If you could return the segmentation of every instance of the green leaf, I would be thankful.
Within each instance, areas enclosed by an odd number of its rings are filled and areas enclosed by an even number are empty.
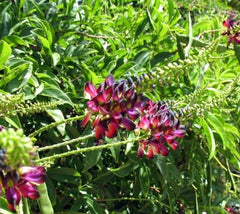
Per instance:
[[[115,175],[119,177],[123,177],[127,176],[131,173],[133,164],[131,161],[128,161],[127,163],[118,168],[113,169],[109,169],[109,171],[113,173]]]
[[[71,168],[62,167],[60,168],[49,168],[47,172],[49,173],[47,174],[54,175],[52,174],[57,175],[63,175],[74,176],[79,177],[81,176],[79,172],[78,173],[75,169]]]
[[[10,29],[12,24],[12,20],[11,15],[7,12],[3,10],[3,11],[0,12],[4,12],[0,18],[1,18],[0,27],[0,38],[1,38],[9,34]],[[7,10],[8,5],[6,8]]]
[[[90,213],[94,214],[98,214],[105,213],[103,209],[99,206],[97,202],[91,198],[89,197],[91,196],[85,196],[84,198],[86,201],[88,209],[90,212]]]
[[[53,182],[49,177],[46,181],[46,184],[48,192],[49,197],[52,204],[53,205],[57,204],[56,203],[57,196],[56,192],[56,188]]]
[[[98,150],[96,151],[91,151],[87,153],[86,152],[86,157],[84,159],[84,167],[83,171],[86,171],[96,165],[100,158],[102,153],[102,150]]]
[[[152,67],[157,64],[164,61],[165,59],[169,58],[174,55],[173,53],[169,52],[163,52],[156,54],[153,58],[150,63]]]
[[[55,53],[52,54],[53,63],[53,67],[54,65],[55,67],[60,60],[60,54],[55,52]]]
[[[44,89],[40,94],[40,95],[45,96],[46,96],[57,99],[58,100],[63,102],[61,103],[66,103],[72,106],[73,106],[73,104],[70,98],[60,89],[53,85],[50,85],[46,83],[44,85]]]
[[[114,146],[110,148],[110,150],[114,159],[116,160],[114,161],[118,161],[119,155],[121,150],[121,146]]]
[[[196,39],[193,38],[192,47],[204,47],[210,44],[206,43],[205,43],[200,40]],[[177,34],[178,38],[178,41],[182,43],[187,44],[189,43],[189,37],[185,35],[179,34]]]
[[[187,46],[185,50],[185,57],[188,57],[189,55],[190,49],[193,43],[193,35],[192,24],[191,15],[189,11],[188,15],[188,19],[189,23],[188,22],[189,31],[189,35],[188,33],[189,39]]]
[[[81,65],[83,67],[83,71],[84,75],[88,78],[86,79],[89,80],[93,82],[93,84],[95,84],[99,83],[99,79],[97,75],[88,67],[88,65],[82,62]]]
[[[208,144],[209,150],[209,158],[207,159],[211,160],[215,155],[216,151],[216,145],[214,136],[212,130],[208,125],[206,121],[202,118],[200,118],[201,124],[203,128],[204,131],[204,135],[205,133],[209,146]]]
[[[7,122],[17,129],[18,129],[22,128],[21,123],[18,116],[12,116],[10,117],[5,117],[6,122]]]
[[[33,5],[35,8],[38,14],[38,15],[41,19],[45,19],[44,13],[42,12],[34,0],[30,0]]]
[[[8,203],[6,199],[2,197],[0,197],[0,213],[3,214],[13,214],[13,212],[10,212],[8,207]]]
[[[13,92],[14,92],[25,86],[27,82],[28,82],[32,75],[32,72],[33,68],[32,63],[25,63],[19,66],[15,69],[14,69],[9,77],[12,77],[11,81],[8,82],[5,86],[5,90],[12,93]],[[4,79],[3,82],[1,80],[0,85],[3,84],[4,84]],[[13,71],[17,70],[16,71],[16,72]],[[6,81],[8,81],[7,78]],[[10,78],[9,79],[10,81]]]
[[[240,45],[239,45],[234,42],[234,48],[235,54],[240,64]]]
[[[174,8],[173,0],[168,0],[168,9],[169,21],[172,19]]]
[[[48,40],[48,39],[45,38],[39,35],[38,36],[38,37],[42,44],[44,50],[47,55],[51,56],[52,54],[51,47],[50,49],[50,44]]]
[[[177,44],[178,52],[180,59],[184,60],[185,58],[184,50],[180,40],[181,40],[178,34],[176,34]]]
[[[225,150],[227,147],[235,157],[239,160],[240,160],[240,155],[236,148],[236,145],[233,139],[231,139],[232,137],[232,135],[229,135],[229,132],[226,132],[224,128],[225,126],[216,116],[209,112],[207,116],[207,120],[213,127],[221,138],[223,143],[223,149]]]
[[[65,119],[63,114],[61,110],[57,109],[48,109],[50,110],[46,110],[46,111],[56,122],[61,121]],[[58,131],[62,134],[60,135],[64,135],[65,133],[65,128],[66,124],[62,124],[58,126],[57,127]]]
[[[147,11],[148,22],[149,20],[150,25],[155,32],[156,29],[154,23],[154,21],[152,19],[151,14],[148,8],[147,8],[146,12]]]
[[[164,179],[168,179],[167,178],[169,174],[169,171],[166,165],[166,161],[163,156],[159,155],[158,155],[154,157],[154,161],[157,167],[162,175]]]
[[[141,34],[144,32],[147,27],[149,23],[149,20],[147,16],[138,26],[135,34],[135,39],[137,39],[140,35]]]
[[[209,112],[207,116],[207,120],[214,128],[221,138],[223,142],[223,145],[228,147],[227,143],[226,134],[224,130],[224,127],[222,123],[221,123],[216,116]]]
[[[17,45],[28,46],[28,43],[20,37],[15,35],[11,35],[9,36],[5,36],[4,39],[9,45],[15,46]]]
[[[145,164],[141,166],[139,170],[139,174],[138,178],[139,180],[140,186],[142,193],[145,196],[143,197],[147,197],[148,195],[149,190],[150,186],[149,170],[147,166]]]
[[[71,210],[70,208],[69,213],[74,214],[82,214],[80,212],[76,212],[81,208],[83,199],[81,198],[77,200],[76,199],[72,205],[71,203]]]
[[[117,68],[115,72],[114,73],[114,78],[118,79],[120,77],[125,74],[128,70],[132,68],[136,65],[135,62],[130,62],[132,61],[128,62],[124,64]]]
[[[62,168],[49,168],[47,172],[48,176],[55,180],[63,182],[68,182],[77,185],[79,185],[79,183],[78,181],[81,176],[79,172],[72,168],[64,167],[60,167]]]
[[[136,70],[138,70],[144,66],[145,64],[149,59],[150,55],[149,51],[140,51],[135,57],[134,62],[135,60],[136,64],[134,68]]]
[[[0,40],[0,60],[1,58],[0,63],[0,69],[2,69],[4,64],[5,64],[7,60],[11,54],[12,51],[10,47],[6,42],[2,40],[1,42]]]
[[[100,174],[94,179],[91,181],[96,184],[100,184],[102,185],[108,182],[113,179],[114,175],[114,174],[109,171],[109,172],[104,173]]]
[[[240,134],[238,128],[228,123],[225,123],[224,126],[225,131],[229,133],[231,133],[235,135],[239,138],[240,138]]]

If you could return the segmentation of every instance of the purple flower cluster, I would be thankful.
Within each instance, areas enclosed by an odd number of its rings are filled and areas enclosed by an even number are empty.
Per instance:
[[[235,42],[236,44],[240,44],[240,34],[238,26],[240,26],[240,22],[239,22],[234,19],[235,17],[236,16],[232,13],[231,13],[228,19],[225,21],[223,23],[224,26],[227,27],[227,31],[224,33],[223,34],[223,35],[227,35],[229,40],[228,39],[227,47],[231,44],[229,43]]]
[[[185,127],[179,123],[179,121],[174,115],[174,114],[164,102],[155,102],[148,100],[144,103],[143,108],[138,108],[141,112],[140,120],[137,127],[145,131],[144,133],[148,132],[150,137],[148,139],[139,141],[138,156],[142,157],[144,153],[151,159],[155,155],[160,154],[164,156],[168,155],[169,152],[167,146],[164,144],[168,143],[173,150],[177,149],[179,145],[175,138],[183,138],[185,134]]]
[[[137,95],[135,91],[134,87],[127,88],[127,81],[123,80],[115,82],[112,75],[111,75],[106,78],[106,80],[96,89],[94,85],[90,81],[86,84],[84,92],[87,98],[91,100],[87,102],[88,113],[82,123],[84,127],[85,126],[93,113],[97,115],[92,125],[95,130],[97,141],[105,136],[109,138],[112,138],[116,136],[119,129],[124,128],[129,131],[134,130],[136,126],[132,120],[137,119],[141,114],[136,110],[135,106],[137,102]]]
[[[145,154],[150,158],[157,154],[168,155],[168,147],[164,144],[168,143],[172,149],[178,149],[178,143],[175,139],[184,137],[185,133],[184,127],[180,124],[178,119],[174,115],[174,114],[164,102],[154,102],[151,100],[136,92],[134,83],[128,84],[128,81],[124,80],[120,80],[115,82],[113,76],[109,75],[103,83],[96,89],[92,82],[88,82],[85,87],[84,94],[89,100],[87,103],[87,113],[82,123],[84,127],[92,117],[94,117],[92,125],[96,135],[96,139],[99,140],[105,137],[112,138],[116,136],[119,130],[123,128],[129,131],[133,131],[133,130],[142,132],[147,139],[139,141],[138,155],[141,157]]]
[[[47,178],[46,172],[44,167],[41,166],[37,167],[33,166],[33,167],[24,166],[26,167],[20,167],[19,170],[14,170],[8,171],[4,173],[3,171],[0,171],[0,194],[1,192],[1,188],[5,188],[5,195],[8,202],[8,206],[11,211],[16,212],[16,207],[19,203],[22,197],[26,198],[35,199],[39,198],[39,193],[35,185],[40,184],[45,182]]]

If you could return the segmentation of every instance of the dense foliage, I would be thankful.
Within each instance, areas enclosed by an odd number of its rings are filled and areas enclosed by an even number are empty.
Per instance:
[[[0,4],[0,194],[0,213],[12,213],[10,210],[20,213],[113,213],[240,213],[240,182],[240,146],[240,124],[240,21],[238,1],[204,0],[193,1],[185,0],[135,0],[2,0]]]

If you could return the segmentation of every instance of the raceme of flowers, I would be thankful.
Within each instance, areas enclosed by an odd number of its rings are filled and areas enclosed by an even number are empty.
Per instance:
[[[240,22],[234,19],[235,17],[235,16],[232,12],[229,17],[226,21],[223,22],[223,24],[227,29],[227,31],[222,35],[226,35],[228,36],[228,40],[227,47],[231,44],[229,43],[235,42],[236,44],[240,44]]]
[[[124,80],[119,80],[115,82],[113,76],[109,75],[103,83],[97,88],[94,86],[92,82],[87,82],[84,91],[85,97],[88,99],[86,117],[82,120],[82,125],[85,126],[92,117],[93,119],[92,126],[95,132],[96,138],[98,142],[105,137],[110,138],[116,137],[119,130],[126,129],[124,130],[139,132],[147,138],[139,141],[138,156],[141,157],[145,154],[151,159],[154,155],[161,154],[165,157],[169,152],[167,144],[175,151],[179,145],[176,139],[179,138],[183,138],[185,134],[185,128],[179,121],[169,107],[163,102],[154,102],[141,94],[138,94],[135,89],[135,85],[130,81]]]
[[[20,132],[14,136],[10,136],[6,135],[7,131],[1,127],[0,129],[1,133],[0,138],[1,136],[0,160],[0,196],[4,190],[6,199],[7,199],[9,209],[14,212],[16,212],[16,206],[19,204],[22,197],[26,198],[35,199],[39,198],[39,193],[37,189],[37,185],[45,182],[47,178],[46,171],[44,167],[40,166],[22,166],[20,162],[18,164],[18,168],[17,165],[15,164],[12,166],[8,164],[14,162],[9,161],[9,154],[14,156],[12,149],[9,147],[3,148],[4,143],[9,146],[8,141],[11,141],[11,144],[15,145],[13,142],[13,138],[20,140],[16,136],[20,137]],[[19,153],[18,146],[14,148],[15,153]],[[25,153],[32,153],[32,151],[25,150]],[[14,132],[11,129],[10,133]],[[27,139],[24,136],[23,139]],[[7,153],[9,149],[10,153]],[[21,140],[18,142],[22,143]],[[28,157],[32,157],[32,155]]]

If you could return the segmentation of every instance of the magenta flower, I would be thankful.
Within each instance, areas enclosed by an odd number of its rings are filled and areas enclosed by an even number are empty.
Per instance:
[[[185,130],[183,126],[179,125],[179,121],[175,117],[173,112],[163,103],[159,102],[155,103],[149,100],[145,102],[147,103],[144,108],[142,104],[140,109],[142,116],[141,114],[140,120],[137,127],[141,130],[142,128],[146,134],[146,131],[150,137],[145,140],[141,140],[139,143],[138,156],[141,157],[146,154],[148,158],[152,159],[155,155],[160,154],[164,156],[168,155],[169,151],[165,144],[167,143],[173,150],[177,150],[179,143],[174,139],[179,138],[183,138],[185,134]]]
[[[21,193],[24,198],[27,198],[34,199],[34,200],[40,197],[40,195],[37,189],[36,190],[36,186],[30,182],[28,182],[24,180],[20,180],[18,183],[17,187]]]
[[[235,17],[235,16],[232,12],[229,17],[226,21],[223,22],[223,24],[227,29],[227,31],[222,35],[226,35],[228,36],[228,40],[227,47],[233,42],[237,43],[235,44],[240,44],[240,34],[238,26],[240,25],[240,22],[239,22],[234,19]]]
[[[97,95],[97,92],[95,86],[91,83],[93,82],[88,82],[85,87],[84,93],[85,93],[87,99],[91,99]]]
[[[13,187],[8,187],[10,188],[5,188],[5,195],[8,202],[8,206],[9,210],[14,211],[12,212],[16,212],[16,206],[20,203],[21,197],[21,195],[18,189]]]
[[[127,87],[127,82],[124,80],[122,80],[115,82],[113,76],[109,75],[103,83],[96,89],[94,85],[90,82],[87,83],[84,90],[84,93],[88,99],[90,99],[87,103],[88,112],[82,122],[82,126],[86,125],[92,117],[95,117],[92,124],[96,135],[96,139],[99,140],[105,137],[111,138],[115,137],[120,129],[123,128],[129,131],[134,130],[136,126],[132,120],[136,120],[140,116],[140,112],[134,108],[137,98],[136,93],[133,87]]]
[[[36,188],[36,184],[40,184],[45,182],[47,178],[46,174],[46,170],[42,166],[38,167],[20,167],[19,172],[15,171],[17,170],[7,172],[5,177],[1,171],[0,177],[2,181],[2,185],[5,190],[5,195],[8,202],[8,206],[11,211],[16,212],[16,207],[19,203],[22,197],[33,199],[36,199],[40,197],[39,193]]]
[[[82,126],[84,126],[93,118],[92,128],[94,129],[96,138],[98,142],[105,137],[110,138],[116,137],[120,129],[123,129],[129,131],[138,130],[143,135],[147,138],[139,141],[138,156],[141,157],[144,155],[151,159],[156,155],[160,154],[164,156],[168,155],[169,151],[169,147],[176,151],[179,145],[176,139],[179,138],[183,138],[185,134],[185,130],[168,106],[163,102],[154,102],[141,94],[137,94],[132,81],[120,80],[115,82],[113,76],[109,75],[103,83],[97,88],[90,82],[87,83],[84,90],[85,95],[89,100],[87,103],[87,112],[85,117],[82,122]]]
[[[5,191],[5,195],[8,202],[8,206],[11,211],[16,212],[16,207],[19,203],[21,199],[21,195],[20,191],[16,188],[18,180],[18,175],[16,171],[11,171],[13,172],[7,172],[6,176],[2,178],[3,188],[4,186]]]
[[[129,118],[124,117],[124,119],[123,117],[121,121],[122,127],[123,125],[126,129],[127,130],[129,131],[134,130],[136,126],[135,125]]]
[[[25,167],[20,167],[19,172],[20,178],[26,181],[36,184],[40,184],[45,182],[47,178],[46,171],[44,167],[40,166],[36,167],[32,167],[24,166]]]

